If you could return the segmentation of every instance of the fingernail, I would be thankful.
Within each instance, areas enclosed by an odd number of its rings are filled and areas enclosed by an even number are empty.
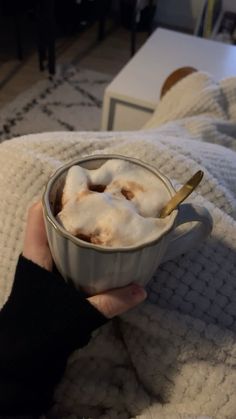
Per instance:
[[[143,299],[147,297],[147,293],[144,288],[140,286],[137,284],[132,284],[131,291],[132,296],[140,296],[140,298],[142,297]]]

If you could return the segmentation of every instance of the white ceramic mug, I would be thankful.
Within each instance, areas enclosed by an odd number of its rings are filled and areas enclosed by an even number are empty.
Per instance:
[[[124,286],[132,282],[136,282],[145,286],[151,278],[158,266],[162,263],[186,252],[198,244],[209,235],[212,229],[212,219],[207,209],[201,206],[190,204],[182,204],[170,214],[166,228],[156,239],[144,244],[127,248],[107,248],[89,243],[77,238],[66,231],[55,218],[55,214],[58,212],[56,207],[60,199],[66,175],[69,168],[74,165],[79,165],[87,169],[95,169],[99,167],[108,159],[124,159],[141,166],[155,174],[168,190],[170,198],[175,194],[175,190],[170,181],[154,167],[135,159],[123,156],[113,155],[95,155],[75,160],[58,169],[49,180],[43,198],[44,215],[49,244],[55,264],[65,280],[72,280],[77,288],[81,288],[89,294],[98,293],[105,290]]]

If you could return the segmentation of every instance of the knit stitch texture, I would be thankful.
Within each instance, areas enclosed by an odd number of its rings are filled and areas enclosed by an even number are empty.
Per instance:
[[[161,101],[145,129],[139,132],[105,133],[68,132],[36,134],[22,137],[5,142],[0,145],[0,227],[1,242],[0,263],[0,304],[6,300],[11,288],[17,257],[22,248],[23,235],[28,207],[41,196],[48,178],[57,167],[73,159],[91,154],[114,153],[135,157],[153,165],[171,179],[175,187],[179,187],[197,170],[204,169],[204,179],[197,190],[188,200],[206,207],[212,215],[214,226],[210,237],[193,250],[159,267],[148,287],[149,293],[148,300],[137,308],[115,320],[98,332],[87,348],[76,352],[70,357],[65,375],[55,394],[55,404],[53,412],[58,418],[141,419],[191,419],[195,418],[236,419],[236,173],[236,78],[228,79],[216,84],[206,73],[194,73],[174,86]]]

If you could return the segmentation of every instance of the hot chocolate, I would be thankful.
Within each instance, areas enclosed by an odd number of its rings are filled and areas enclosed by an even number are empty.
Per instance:
[[[168,190],[158,177],[150,171],[130,161],[119,159],[110,159],[97,169],[89,170],[76,165],[71,167],[67,174],[61,200],[61,209],[56,218],[69,233],[85,241],[98,245],[112,248],[133,246],[154,240],[166,227],[168,220],[158,218],[158,214],[170,197]]]

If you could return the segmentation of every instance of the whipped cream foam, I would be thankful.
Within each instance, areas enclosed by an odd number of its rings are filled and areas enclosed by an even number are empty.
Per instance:
[[[57,219],[69,233],[87,242],[107,247],[127,247],[137,245],[151,241],[160,236],[161,232],[165,229],[169,218],[163,219],[158,218],[158,214],[166,202],[170,199],[170,195],[165,186],[157,176],[145,168],[129,161],[118,159],[109,159],[100,168],[92,170],[85,169],[77,165],[70,168],[67,174],[62,195],[62,209],[57,215]]]

